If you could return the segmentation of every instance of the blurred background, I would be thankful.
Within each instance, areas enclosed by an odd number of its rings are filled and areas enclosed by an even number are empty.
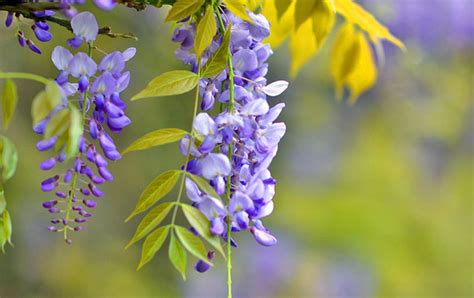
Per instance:
[[[474,0],[389,0],[385,1],[365,0],[364,4],[407,45],[408,51],[403,53],[389,44],[385,46],[386,60],[375,88],[362,96],[354,107],[336,101],[328,65],[330,39],[317,58],[313,59],[291,83],[289,90],[271,103],[286,102],[286,107],[281,118],[289,128],[271,169],[278,182],[274,213],[264,222],[279,239],[278,246],[262,248],[246,233],[236,236],[241,248],[234,251],[234,281],[235,297],[473,297],[473,195],[473,124]],[[175,144],[128,155],[111,167],[117,179],[103,187],[106,193],[86,231],[74,235],[74,245],[67,247],[59,235],[45,231],[50,215],[41,208],[41,202],[47,198],[38,185],[48,175],[39,171],[38,164],[49,155],[35,151],[35,144],[39,139],[31,130],[30,106],[32,98],[43,86],[24,80],[19,86],[20,104],[12,124],[6,133],[18,147],[20,158],[17,174],[6,186],[6,195],[14,226],[14,248],[8,247],[5,255],[0,255],[0,297],[19,296],[90,297],[146,296],[163,297],[225,297],[226,265],[220,260],[207,274],[198,274],[189,267],[188,281],[184,283],[168,261],[165,250],[139,272],[134,271],[140,258],[141,246],[137,245],[125,252],[123,248],[132,235],[139,221],[123,222],[134,206],[141,191],[157,175],[165,170],[178,167],[182,159]],[[127,64],[132,73],[132,82],[125,95],[130,96],[139,91],[151,78],[165,71],[184,68],[174,57],[175,44],[170,42],[171,28],[163,23],[163,14],[152,8],[140,13],[121,7],[104,14],[93,7],[102,25],[110,25],[116,32],[133,32],[141,39],[137,42],[100,37],[96,45],[107,52],[135,46],[139,54]],[[128,113],[134,123],[117,138],[121,149],[133,140],[154,129],[172,127],[189,128],[192,111],[192,100],[185,96],[146,100],[129,104]],[[39,56],[17,46],[14,29],[0,29],[0,69],[7,71],[25,71],[55,77],[57,73],[49,58],[55,43],[64,45],[69,33],[53,25],[54,41],[40,46],[45,54]],[[284,46],[276,50],[270,62],[269,80],[288,79],[288,49]]]

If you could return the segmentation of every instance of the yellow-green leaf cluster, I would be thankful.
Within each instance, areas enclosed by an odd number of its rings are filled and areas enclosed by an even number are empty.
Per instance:
[[[199,22],[197,26],[195,41],[195,51],[197,57],[201,57],[203,53],[211,43],[216,33],[217,28],[216,21],[214,15],[214,11],[212,6],[208,6],[204,15]]]
[[[351,102],[355,101],[359,95],[371,87],[377,79],[377,71],[374,60],[374,54],[370,49],[369,41],[377,45],[380,40],[386,40],[403,49],[403,43],[397,38],[369,12],[352,0],[267,0],[262,11],[272,25],[270,37],[266,40],[274,47],[278,47],[289,37],[289,48],[291,59],[290,75],[294,77],[299,71],[320,49],[334,26],[336,18],[336,13],[342,16],[348,24],[357,25],[358,29],[354,29],[353,37],[354,43],[344,42],[353,46],[348,50],[343,50],[340,45],[334,46],[332,56],[343,60],[336,62],[332,61],[332,71],[339,96],[344,85],[351,89]],[[354,54],[354,50],[358,52],[355,61],[348,61],[354,58],[343,54]],[[346,73],[344,78],[340,75],[335,76],[334,72],[347,72],[348,68],[352,72]],[[334,64],[338,64],[339,70],[335,70]]]
[[[12,79],[6,79],[3,90],[3,93],[0,99],[2,103],[3,119],[3,128],[7,129],[11,120],[16,109],[18,98],[16,85]]]

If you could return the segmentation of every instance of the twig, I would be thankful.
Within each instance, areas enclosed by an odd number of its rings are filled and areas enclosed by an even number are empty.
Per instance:
[[[49,9],[55,10],[59,9],[58,4],[50,3],[34,3],[37,4],[46,4],[48,5],[33,6],[30,4],[6,5],[0,4],[0,11],[4,11],[21,14],[25,18],[35,20],[46,20],[53,23],[57,24],[67,29],[72,32],[72,28],[69,20],[67,19],[54,16],[39,17],[34,14],[34,11]],[[112,38],[125,38],[137,40],[139,39],[133,34],[131,33],[113,33],[110,26],[100,28],[98,34],[104,35],[108,36]]]

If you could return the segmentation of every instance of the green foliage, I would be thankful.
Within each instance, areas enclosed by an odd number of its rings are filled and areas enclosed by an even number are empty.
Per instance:
[[[3,93],[1,97],[3,113],[3,128],[7,129],[16,109],[18,98],[16,85],[12,79],[6,79],[4,86]]]
[[[126,220],[127,222],[136,215],[144,211],[145,211],[171,191],[175,185],[178,179],[182,172],[175,170],[170,170],[160,175],[153,180],[145,189],[142,193],[138,201],[134,211],[131,214]]]
[[[35,125],[46,118],[56,106],[58,106],[61,102],[61,91],[57,85],[54,81],[49,81],[46,85],[45,90],[40,92],[33,100],[31,111],[32,116],[33,120],[33,125]]]
[[[198,186],[198,187],[206,193],[215,198],[220,198],[220,197],[215,190],[209,183],[208,181],[203,178],[199,176],[194,175],[190,173],[186,173],[186,175],[190,177]]]
[[[0,136],[0,151],[1,157],[0,162],[0,166],[2,169],[2,181],[6,181],[10,179],[15,173],[18,159],[17,151],[15,146],[8,138],[4,136]]]
[[[11,239],[12,231],[12,225],[10,216],[7,210],[4,210],[3,215],[0,216],[0,248],[4,254],[5,251],[4,248],[7,242],[8,243],[12,246],[13,246]]]
[[[220,46],[212,55],[207,61],[205,65],[201,68],[201,76],[205,78],[208,77],[213,77],[219,74],[226,68],[228,56],[229,54],[229,50],[231,31],[229,26],[224,35],[222,43]]]
[[[144,242],[142,249],[142,254],[140,262],[138,266],[137,270],[141,269],[145,264],[149,262],[161,247],[169,234],[170,226],[164,226],[159,228],[149,235]]]
[[[196,229],[201,237],[202,237],[207,241],[225,258],[225,254],[221,245],[220,238],[210,232],[210,222],[200,210],[190,205],[182,204],[181,206],[184,214],[190,225]]]
[[[179,226],[175,226],[175,231],[179,239],[188,252],[189,252],[196,257],[211,265],[213,264],[207,259],[207,252],[205,247],[201,240],[186,228]]]
[[[66,146],[64,147],[64,151],[66,154],[67,158],[71,158],[75,156],[78,152],[80,138],[83,133],[83,129],[82,116],[79,110],[74,106],[70,106],[69,121],[69,127],[67,131],[67,137]]]
[[[139,225],[135,233],[135,234],[127,245],[125,249],[126,249],[144,237],[156,227],[161,223],[168,214],[174,204],[168,202],[159,205],[153,209],[144,217],[142,221]]]
[[[187,280],[186,279],[187,254],[186,251],[182,245],[176,238],[174,234],[175,233],[172,233],[170,239],[168,254],[170,260],[174,267],[181,273],[183,280]]]
[[[5,211],[6,207],[5,193],[4,192],[3,188],[1,188],[0,191],[0,214],[1,214]]]
[[[199,22],[197,26],[195,41],[195,51],[197,57],[201,57],[202,54],[212,42],[217,30],[216,19],[215,21],[213,6],[208,6],[205,13],[203,17]]]
[[[143,150],[154,147],[179,141],[182,138],[189,133],[181,129],[173,128],[167,128],[165,129],[160,129],[149,133],[138,139],[131,144],[128,148],[124,150],[123,155],[129,152]]]
[[[239,0],[223,0],[224,4],[225,4],[227,9],[233,13],[236,16],[248,22],[253,23],[252,19],[248,16],[246,8],[244,2]]]
[[[133,96],[131,100],[135,100],[152,97],[168,96],[172,95],[176,95],[185,93],[191,90],[197,86],[199,79],[198,75],[190,71],[182,70],[177,70],[175,71],[171,71],[158,76],[151,81],[149,83],[146,88],[134,96]]]
[[[202,5],[203,5],[205,1],[203,0],[179,0],[174,3],[174,4],[168,14],[165,21],[167,22],[172,21],[179,21],[196,13]]]

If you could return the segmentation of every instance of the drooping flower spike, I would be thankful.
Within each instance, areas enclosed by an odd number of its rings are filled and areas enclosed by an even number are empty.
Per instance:
[[[269,246],[276,244],[277,240],[263,224],[261,220],[273,212],[276,180],[272,177],[268,168],[278,149],[278,143],[285,133],[286,127],[284,123],[275,121],[284,107],[283,102],[271,107],[266,97],[279,95],[289,86],[286,81],[278,81],[268,84],[265,76],[268,71],[267,60],[272,53],[270,46],[261,42],[270,34],[270,25],[263,15],[249,13],[253,23],[243,21],[225,9],[225,25],[232,24],[230,43],[234,76],[234,111],[226,108],[216,115],[210,115],[207,111],[212,111],[215,105],[228,106],[230,97],[229,69],[213,78],[199,80],[202,112],[195,117],[193,128],[202,142],[197,143],[188,136],[184,137],[180,143],[181,152],[185,155],[190,152],[192,159],[188,165],[188,171],[206,179],[219,195],[226,194],[226,187],[230,186],[230,202],[226,205],[219,199],[203,191],[190,179],[186,178],[185,184],[187,196],[193,203],[210,221],[210,232],[227,240],[227,217],[231,219],[231,232],[248,231],[260,245]],[[196,26],[192,23],[184,24],[175,29],[172,40],[181,44],[175,56],[196,71],[198,67],[195,54],[193,51]],[[215,38],[208,50],[203,53],[201,64],[205,62],[220,45],[222,38]],[[201,259],[195,266],[196,271],[203,272],[209,269]],[[237,246],[235,242],[231,239],[231,244]]]
[[[41,187],[44,192],[53,193],[53,197],[42,204],[51,214],[57,214],[48,230],[55,232],[61,231],[66,235],[68,230],[79,231],[84,229],[83,225],[92,215],[91,210],[96,207],[98,199],[104,195],[99,186],[105,182],[113,180],[113,176],[108,169],[108,160],[114,161],[122,158],[110,134],[117,133],[130,124],[130,120],[124,113],[126,106],[119,94],[127,88],[130,78],[130,73],[124,70],[126,62],[135,55],[135,49],[131,48],[122,53],[117,51],[107,55],[97,64],[90,55],[80,52],[74,54],[64,47],[58,46],[53,51],[51,59],[60,72],[56,79],[56,83],[60,86],[63,94],[62,104],[55,109],[45,120],[35,127],[35,131],[40,134],[44,134],[49,121],[56,114],[60,113],[70,104],[78,102],[83,116],[83,122],[88,129],[88,136],[82,134],[78,146],[78,154],[63,174],[57,174],[43,181]],[[72,20],[73,31],[76,35],[74,39],[79,37],[81,42],[92,42],[96,39],[98,27],[94,16],[87,11],[76,15]],[[41,169],[47,171],[66,161],[66,157],[63,147],[56,156],[47,159],[40,164]],[[60,139],[57,134],[48,139],[38,142],[37,149],[43,151],[52,149],[59,144]],[[66,237],[66,242],[71,243],[70,238]],[[78,44],[74,42],[68,42],[73,46]]]

